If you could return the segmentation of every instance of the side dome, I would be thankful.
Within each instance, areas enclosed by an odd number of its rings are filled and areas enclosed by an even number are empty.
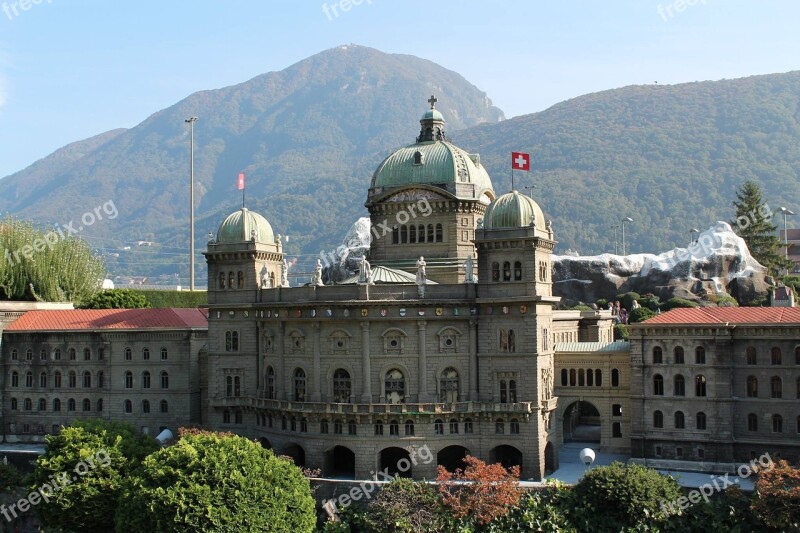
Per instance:
[[[498,197],[487,207],[484,219],[484,229],[516,228],[534,226],[546,236],[546,223],[543,211],[533,199],[515,190]]]
[[[217,243],[238,243],[249,241],[254,238],[259,242],[272,244],[275,240],[272,228],[268,221],[262,216],[257,213],[250,211],[246,208],[242,208],[228,216],[220,225],[217,234]]]

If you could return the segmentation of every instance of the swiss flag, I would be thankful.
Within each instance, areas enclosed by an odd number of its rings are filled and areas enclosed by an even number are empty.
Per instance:
[[[517,170],[530,171],[530,154],[526,153],[516,152],[512,152],[512,169]]]
[[[238,190],[244,190],[245,188],[245,174],[243,173],[239,173],[238,178]]]

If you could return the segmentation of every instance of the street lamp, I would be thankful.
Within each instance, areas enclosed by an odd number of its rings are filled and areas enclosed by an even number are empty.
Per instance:
[[[620,227],[620,225],[613,225],[612,227],[614,230],[614,254],[618,256],[618,230]]]
[[[785,258],[788,262],[788,240],[787,219],[787,215],[793,215],[797,214],[785,207],[780,207],[779,210],[783,214],[784,220],[784,230],[785,252]],[[787,267],[787,276],[788,274],[788,265]]]
[[[626,222],[628,223],[633,222],[633,219],[629,217],[625,217],[621,220],[622,234],[622,256],[625,256],[626,252],[625,226]]]
[[[699,236],[699,231],[697,228],[693,228],[689,230],[690,236],[690,241],[689,246],[691,246],[695,241],[694,237],[693,239],[693,234],[697,233]]]
[[[195,272],[194,249],[194,188],[194,123],[199,119],[193,116],[188,119],[184,122],[190,124],[190,210],[190,291],[195,291]]]
[[[538,185],[533,185],[529,186],[524,186],[524,190],[527,191],[528,196],[532,199],[532,190],[538,187],[536,186]]]

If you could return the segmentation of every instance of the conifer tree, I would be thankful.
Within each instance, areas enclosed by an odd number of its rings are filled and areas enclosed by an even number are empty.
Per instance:
[[[782,244],[776,233],[777,226],[772,222],[773,214],[769,206],[763,199],[763,194],[761,188],[756,182],[749,180],[741,185],[733,202],[736,212],[731,224],[736,234],[744,239],[753,257],[761,264],[767,268],[770,274],[779,275],[782,269],[789,267],[793,264],[787,261],[781,254]]]

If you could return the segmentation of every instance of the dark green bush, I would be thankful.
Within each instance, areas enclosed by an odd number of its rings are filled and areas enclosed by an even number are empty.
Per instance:
[[[207,291],[178,291],[156,290],[142,290],[137,292],[144,296],[152,308],[190,308],[203,307],[208,305],[208,298]]]
[[[676,308],[695,308],[699,306],[697,303],[690,300],[679,298],[671,298],[661,306],[661,311],[667,311]]]
[[[102,290],[82,303],[80,308],[85,309],[126,309],[149,308],[151,306],[147,299],[140,292],[130,289],[111,289],[109,290]]]
[[[633,323],[642,322],[657,315],[656,313],[647,308],[643,307],[640,307],[632,310],[628,315],[628,322]]]

